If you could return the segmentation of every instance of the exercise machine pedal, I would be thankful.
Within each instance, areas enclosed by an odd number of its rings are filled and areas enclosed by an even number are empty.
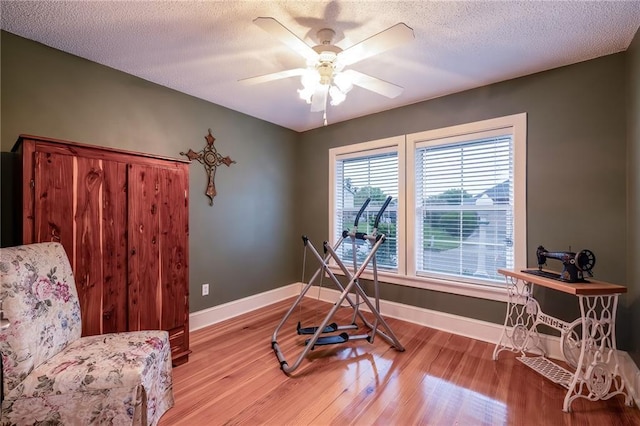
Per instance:
[[[308,327],[302,328],[300,327],[300,323],[298,323],[297,330],[298,335],[311,335],[315,334],[318,328],[319,327]],[[323,333],[332,333],[337,331],[338,330],[338,326],[335,322],[331,324],[327,325],[322,332]]]
[[[319,337],[313,346],[319,346],[345,343],[349,341],[349,334],[345,332],[338,335],[330,336],[325,336]],[[307,339],[305,342],[305,345],[308,345],[311,339]]]

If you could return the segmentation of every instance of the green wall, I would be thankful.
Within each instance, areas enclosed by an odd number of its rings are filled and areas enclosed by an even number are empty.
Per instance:
[[[524,112],[528,113],[527,190],[528,260],[530,266],[536,266],[535,249],[541,244],[550,249],[559,250],[589,248],[596,254],[597,262],[594,271],[598,279],[623,284],[627,284],[625,251],[627,238],[626,213],[626,68],[625,54],[621,53],[451,95],[305,132],[301,138],[300,162],[302,169],[297,190],[304,232],[314,241],[322,241],[328,233],[328,148]],[[382,286],[381,294],[383,298],[408,304],[498,323],[504,321],[504,305],[500,303],[389,284]],[[579,312],[576,297],[542,289],[537,295],[545,311],[566,320],[574,320]],[[347,102],[339,107],[349,107]],[[623,335],[629,331],[619,330]]]
[[[628,212],[629,241],[627,257],[630,317],[631,324],[630,329],[635,331],[631,333],[632,341],[632,356],[637,365],[640,365],[640,264],[638,260],[640,256],[640,31],[639,29],[627,52],[629,84],[628,133],[628,203],[629,207]]]
[[[212,207],[205,195],[206,177],[203,167],[197,162],[190,165],[190,308],[192,312],[289,284],[299,279],[296,265],[289,260],[289,255],[297,246],[298,238],[293,229],[295,207],[293,202],[298,133],[169,89],[5,32],[1,32],[1,150],[3,154],[2,206],[3,230],[18,227],[13,216],[15,207],[11,205],[12,191],[19,183],[9,175],[10,151],[19,134],[30,134],[174,157],[191,148],[199,152],[204,146],[208,128],[212,129],[218,151],[236,161],[231,167],[221,166],[216,175],[217,196]],[[201,283],[211,283],[211,295],[201,297]]]
[[[20,132],[176,157],[181,150],[202,148],[208,127],[212,129],[218,150],[238,162],[229,168],[221,167],[215,180],[219,194],[211,208],[203,194],[206,179],[200,164],[191,165],[190,244],[190,283],[192,312],[285,285],[300,279],[302,246],[299,235],[306,234],[316,243],[328,236],[328,148],[523,112],[528,113],[528,264],[535,265],[535,247],[540,243],[553,250],[590,248],[597,255],[596,278],[629,286],[629,295],[622,298],[618,327],[620,348],[635,347],[635,360],[640,363],[640,312],[640,267],[637,261],[640,242],[640,87],[640,43],[638,34],[629,51],[324,127],[300,134],[12,35],[1,31],[1,69],[2,233],[19,225],[15,216],[15,158],[8,153]],[[382,298],[394,301],[498,323],[503,321],[504,307],[502,303],[388,284],[382,286]],[[546,311],[563,319],[573,319],[578,312],[575,298],[543,290],[537,295]],[[212,283],[211,296],[200,297],[200,283]]]

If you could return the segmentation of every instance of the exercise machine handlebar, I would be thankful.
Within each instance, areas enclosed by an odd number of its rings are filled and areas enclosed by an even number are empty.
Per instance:
[[[365,233],[361,232],[357,232],[357,227],[359,219],[371,200],[370,198],[367,198],[357,215],[355,221],[355,226],[354,231],[350,232],[345,229],[342,233],[342,238],[352,237],[358,239],[365,240],[369,240],[374,242],[384,236],[379,234],[374,236],[370,236]],[[374,229],[378,229],[379,222],[384,212],[387,208],[392,200],[392,196],[388,196],[377,214],[374,223]]]
[[[383,205],[379,211],[377,215],[373,226],[374,228],[378,228],[379,222],[385,210],[386,210],[392,199],[392,197],[388,196],[385,201]]]
[[[369,196],[365,201],[357,214],[355,219],[354,226],[357,228],[359,220],[361,216],[364,212],[369,203],[370,203],[371,199]]]

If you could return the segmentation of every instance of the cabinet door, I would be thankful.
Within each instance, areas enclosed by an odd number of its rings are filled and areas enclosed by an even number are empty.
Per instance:
[[[123,163],[113,162],[70,155],[60,149],[52,148],[49,152],[45,146],[42,151],[34,151],[34,242],[57,241],[63,245],[68,256],[73,270],[81,308],[83,336],[127,330],[126,304],[126,198],[125,190],[126,169]]]
[[[159,239],[160,227],[160,183],[159,168],[135,164],[129,164],[128,180],[129,257],[128,261],[129,269],[128,291],[129,299],[129,328],[133,331],[149,329],[160,329],[161,322],[160,253],[160,243]]]
[[[187,186],[188,172],[185,166],[175,169],[160,169],[161,190],[160,231],[162,302],[161,328],[168,330],[184,326],[188,318],[188,260],[188,209]]]
[[[161,329],[169,331],[174,356],[188,352],[188,229],[187,168],[183,165],[166,167],[131,164],[129,169],[129,325],[131,330],[154,329]]]

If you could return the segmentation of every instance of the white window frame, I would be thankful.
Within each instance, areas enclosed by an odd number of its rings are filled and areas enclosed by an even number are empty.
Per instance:
[[[349,156],[367,155],[367,151],[397,146],[399,174],[397,228],[398,240],[398,271],[394,272],[378,270],[379,281],[395,284],[493,300],[506,301],[508,296],[506,286],[494,285],[421,276],[416,275],[415,254],[415,221],[413,217],[415,210],[415,151],[417,145],[429,141],[466,137],[472,140],[474,134],[502,129],[513,134],[514,178],[513,184],[514,196],[514,267],[519,270],[527,267],[526,253],[527,241],[526,222],[526,179],[527,117],[526,113],[512,115],[432,130],[329,149],[329,228],[331,244],[335,244],[334,237],[335,163],[340,157]],[[331,265],[332,273],[341,274],[341,270],[337,266]],[[372,280],[372,273],[365,271],[363,278]]]

